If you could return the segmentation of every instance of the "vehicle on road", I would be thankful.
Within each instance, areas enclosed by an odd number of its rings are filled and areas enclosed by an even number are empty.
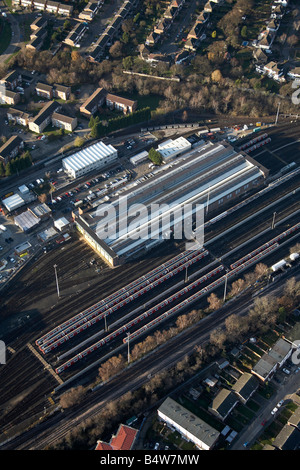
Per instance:
[[[275,415],[278,410],[278,409],[276,406],[271,412],[272,415]]]

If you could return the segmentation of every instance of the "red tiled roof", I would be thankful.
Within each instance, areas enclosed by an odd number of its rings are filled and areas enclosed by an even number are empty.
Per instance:
[[[138,431],[131,427],[124,425],[120,425],[120,426],[116,435],[117,436],[113,436],[109,444],[101,441],[98,441],[97,445],[95,450],[130,450],[132,446]]]
[[[112,449],[111,445],[101,441],[98,441],[97,445],[95,450],[113,450],[113,447]]]
[[[137,432],[138,431],[128,426],[122,425],[121,425],[116,436],[113,436],[111,440],[111,446],[116,450],[130,450],[136,436]]]

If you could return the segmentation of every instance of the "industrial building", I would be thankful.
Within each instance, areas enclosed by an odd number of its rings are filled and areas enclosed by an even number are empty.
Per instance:
[[[196,205],[201,205],[205,208],[206,214],[220,209],[226,204],[231,204],[238,198],[251,190],[260,188],[269,172],[244,153],[236,152],[227,142],[215,143],[207,142],[189,151],[152,171],[149,178],[129,183],[110,195],[109,213],[104,215],[105,204],[103,198],[97,201],[93,201],[93,208],[84,212],[81,210],[74,213],[75,221],[78,229],[91,246],[112,266],[124,263],[129,258],[140,255],[171,236],[174,229],[177,225],[182,226],[187,216],[183,211],[187,204],[193,205],[192,216],[195,215]],[[137,214],[128,215],[128,208],[141,203],[146,210],[139,218],[138,224],[134,225]],[[167,204],[167,209],[162,206]]]
[[[191,149],[192,146],[190,142],[185,138],[181,136],[182,137],[180,137],[176,139],[170,139],[158,145],[157,151],[160,153],[164,161],[168,161],[168,160],[177,156],[181,155]]]
[[[65,171],[70,177],[75,178],[82,176],[93,170],[101,169],[109,165],[117,160],[118,154],[116,149],[111,145],[106,145],[101,141],[97,143],[79,151],[71,156],[67,157],[62,160],[63,167]]]

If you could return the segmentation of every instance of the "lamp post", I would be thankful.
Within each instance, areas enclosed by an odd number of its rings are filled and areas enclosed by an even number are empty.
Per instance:
[[[57,269],[56,271],[57,266],[55,263],[54,267],[55,273],[56,282],[57,292],[58,298],[60,298],[60,294],[58,282]]]
[[[272,224],[271,228],[274,229],[275,225],[275,221],[276,213],[275,211],[273,214]]]
[[[129,337],[130,339],[130,332],[125,333],[127,334],[128,351],[128,365],[130,362],[130,347],[129,345],[130,341]]]

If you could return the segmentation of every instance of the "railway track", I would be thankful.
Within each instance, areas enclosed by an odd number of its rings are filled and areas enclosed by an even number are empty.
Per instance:
[[[63,288],[67,290],[73,288],[72,276],[82,272],[80,268],[86,266],[86,256],[91,258],[95,256],[91,249],[85,246],[82,242],[78,241],[61,251],[49,253],[50,257],[46,256],[45,261],[34,273],[24,274],[26,284],[20,291],[20,285],[10,291],[8,295],[14,297],[18,303],[13,305],[13,301],[8,301],[11,311],[30,307],[34,299],[40,301],[44,301],[45,291],[45,284],[52,299],[56,293],[54,279],[53,264],[63,265],[60,271],[61,280]],[[82,287],[80,296],[69,294],[54,305],[53,309],[46,309],[36,323],[36,331],[42,331],[47,332],[47,327],[44,322],[46,318],[47,325],[55,326],[63,320],[73,317],[78,311],[78,302],[80,298],[81,309],[87,308],[96,301],[114,292],[114,285],[126,286],[135,276],[135,271],[140,270],[144,273],[163,262],[159,255],[154,258],[147,258],[139,262],[133,262],[113,272],[100,263],[103,269],[99,275],[94,274],[87,276],[91,285]],[[6,375],[13,374],[8,383],[15,384],[20,373],[21,387],[28,388],[38,379],[38,374],[32,376],[31,383],[26,376],[26,369],[30,373],[35,367],[29,368],[28,364],[20,363],[18,366],[15,362],[12,370]],[[32,330],[24,333],[17,340],[14,333],[7,336],[17,351],[21,349],[25,342],[33,340],[34,335]],[[228,236],[224,241],[222,255],[228,247],[232,248],[244,243],[249,229],[249,224],[246,229],[237,237],[235,245],[231,244],[236,235]],[[291,186],[289,182],[272,191],[272,198],[262,201],[260,207],[272,202],[291,191]],[[292,205],[288,204],[280,206],[283,214],[292,213],[299,202],[297,199]],[[45,387],[45,394],[52,390],[53,384],[46,373],[46,378],[41,383],[43,392]],[[12,421],[17,418],[18,413],[22,410],[22,416],[27,415],[24,411],[25,403],[16,408],[15,414],[7,415],[11,417]],[[30,413],[34,414],[34,401],[38,402],[37,395],[32,394],[36,399],[27,402]],[[162,251],[164,262],[174,256],[173,252],[165,253],[165,247]],[[211,232],[215,236],[218,232],[218,224],[224,224],[224,220],[216,223]],[[257,200],[252,203],[253,207],[248,204],[249,214],[256,208]],[[260,221],[257,233],[262,230],[264,221]],[[236,213],[236,220],[240,220],[241,214],[239,209]],[[242,252],[237,251],[235,256],[244,256]],[[43,276],[38,280],[39,274],[44,269]],[[265,214],[271,214],[271,210],[266,210]],[[36,279],[32,280],[32,274],[36,274]],[[101,291],[99,296],[99,284],[101,285]],[[8,390],[4,390],[8,399]],[[40,401],[38,406],[40,407],[44,400]],[[36,295],[37,288],[41,291]],[[297,185],[294,179],[292,185]],[[32,358],[30,363],[34,364]],[[0,378],[2,382],[2,372]]]

